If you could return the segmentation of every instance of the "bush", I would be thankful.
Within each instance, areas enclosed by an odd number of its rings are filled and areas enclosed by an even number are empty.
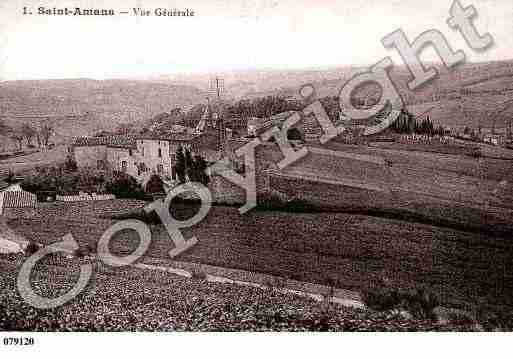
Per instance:
[[[366,305],[372,309],[380,311],[388,311],[398,309],[402,309],[407,311],[414,317],[420,319],[436,319],[436,315],[433,310],[440,305],[439,298],[430,291],[423,288],[416,288],[408,290],[404,290],[395,288],[386,281],[382,281],[380,285],[372,286],[363,291],[362,298]]]
[[[164,187],[164,183],[160,177],[156,175],[152,175],[151,177],[146,184],[145,189],[146,193],[152,194],[159,193],[165,193]]]
[[[258,195],[257,202],[257,209],[266,210],[279,210],[284,211],[301,213],[306,212],[310,212],[315,210],[313,206],[306,201],[296,198],[289,199],[286,194],[282,193],[278,191],[273,191],[264,193]]]
[[[201,280],[205,280],[207,279],[207,275],[203,270],[196,268],[191,271],[191,277],[192,279]]]
[[[363,291],[362,296],[363,301],[369,308],[380,311],[388,311],[397,308],[401,302],[399,294],[397,290],[388,286],[371,286]]]
[[[481,158],[482,156],[482,152],[480,147],[473,147],[472,150],[471,148],[467,154],[468,155],[474,158]]]
[[[78,170],[78,167],[76,162],[71,155],[67,155],[66,159],[63,166],[64,170],[70,172],[74,172]]]
[[[105,188],[108,193],[112,193],[118,198],[126,198],[139,199],[144,200],[145,196],[144,192],[140,186],[134,178],[126,174],[122,173],[115,173],[113,177],[105,184]]]
[[[33,255],[34,254],[39,250],[39,246],[33,241],[30,241],[27,245],[24,251],[25,254],[29,256]]]

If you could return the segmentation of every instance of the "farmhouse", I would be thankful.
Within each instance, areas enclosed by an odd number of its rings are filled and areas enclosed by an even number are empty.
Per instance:
[[[77,138],[69,148],[79,168],[94,168],[102,170],[109,169],[126,173],[135,178],[140,182],[144,182],[155,173],[166,180],[175,180],[176,151],[180,147],[190,149],[193,155],[200,155],[208,162],[214,162],[220,159],[225,148],[226,136],[227,131],[219,118],[208,111],[195,129],[177,125],[167,132],[156,131],[149,131],[137,136],[105,136]]]

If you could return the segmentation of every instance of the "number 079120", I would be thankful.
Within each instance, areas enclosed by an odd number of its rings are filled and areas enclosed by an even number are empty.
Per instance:
[[[8,346],[30,346],[34,345],[34,338],[32,337],[7,337],[3,338],[3,345]]]

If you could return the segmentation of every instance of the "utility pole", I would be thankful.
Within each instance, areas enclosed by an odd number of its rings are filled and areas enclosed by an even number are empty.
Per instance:
[[[210,80],[210,91],[215,93],[217,100],[217,106],[214,119],[215,121],[214,127],[215,126],[217,130],[218,144],[218,151],[224,155],[225,150],[226,138],[226,132],[223,115],[221,112],[221,97],[225,89],[224,84],[224,80],[216,76],[215,78]]]

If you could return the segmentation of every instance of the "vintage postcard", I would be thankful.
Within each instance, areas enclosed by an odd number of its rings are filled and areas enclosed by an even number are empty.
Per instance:
[[[469,332],[512,331],[513,324],[513,8],[508,0],[436,0],[431,2],[384,0],[202,0],[180,1],[148,0],[1,0],[0,15],[0,332],[19,334],[1,335],[3,348],[35,345],[34,332],[356,332]]]

